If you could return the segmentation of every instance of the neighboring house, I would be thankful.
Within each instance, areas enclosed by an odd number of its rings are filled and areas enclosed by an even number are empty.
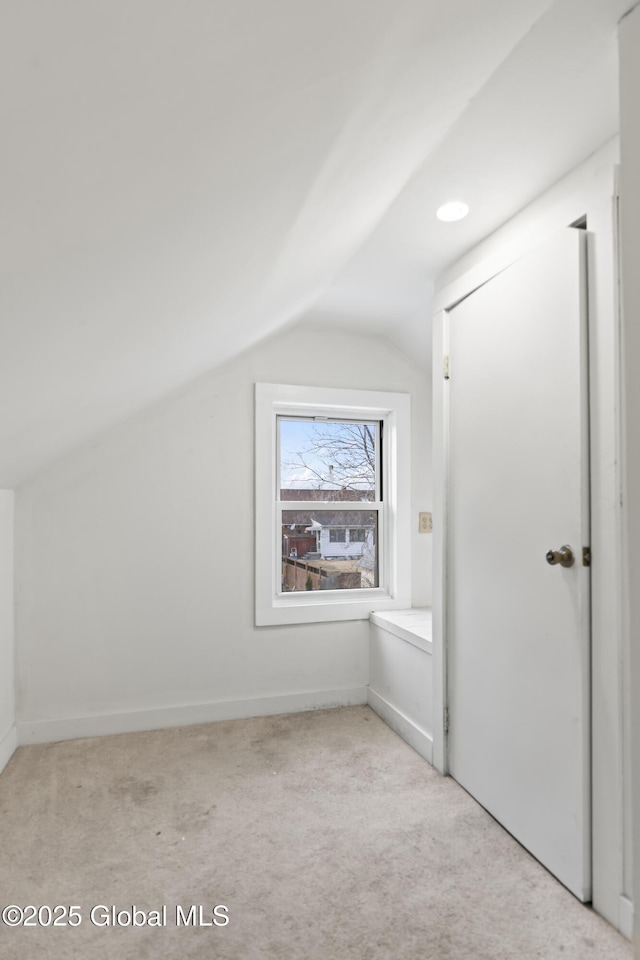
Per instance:
[[[368,525],[356,516],[354,525],[345,522],[345,515],[340,513],[339,517],[332,518],[325,517],[322,524],[314,522],[314,526],[307,529],[314,529],[318,546],[318,551],[322,559],[358,559],[367,555],[373,555],[375,540],[375,531],[373,525]]]
[[[357,559],[368,556],[373,558],[375,554],[375,526],[368,511],[334,511],[325,508],[328,503],[339,501],[368,502],[374,499],[374,490],[328,489],[311,490],[289,489],[281,490],[281,499],[289,501],[318,501],[319,509],[315,511],[308,509],[283,513],[282,536],[282,547],[283,557],[302,557],[312,552],[322,559]]]

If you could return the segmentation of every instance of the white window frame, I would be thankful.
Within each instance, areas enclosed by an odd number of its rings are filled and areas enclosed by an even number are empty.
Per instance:
[[[369,612],[411,607],[411,545],[410,396],[406,394],[360,390],[257,383],[255,387],[255,623],[260,626],[369,618]],[[277,416],[317,417],[383,422],[383,437],[381,466],[383,487],[378,544],[379,587],[352,590],[281,592],[282,551],[277,422]],[[371,504],[362,503],[362,509],[371,509]],[[325,505],[315,501],[315,509]],[[357,504],[349,503],[350,509],[358,508]]]

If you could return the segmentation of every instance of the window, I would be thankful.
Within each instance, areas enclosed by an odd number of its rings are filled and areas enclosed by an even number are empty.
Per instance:
[[[256,384],[256,621],[258,625],[366,618],[370,611],[410,605],[410,560],[409,399],[408,395],[351,390]]]

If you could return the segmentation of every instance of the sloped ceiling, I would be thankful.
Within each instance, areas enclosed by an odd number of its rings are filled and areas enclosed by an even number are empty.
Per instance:
[[[231,357],[288,322],[324,322],[384,333],[411,354],[427,358],[431,286],[436,273],[617,131],[615,25],[631,2],[609,0],[254,0],[25,0],[0,5],[1,230],[0,235],[0,486],[14,486],[78,444]],[[442,226],[432,216],[437,203],[462,192],[473,208],[465,224]]]

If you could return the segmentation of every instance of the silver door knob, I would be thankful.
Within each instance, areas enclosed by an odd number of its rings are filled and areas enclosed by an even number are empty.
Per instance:
[[[549,550],[546,555],[546,560],[550,565],[554,565],[558,564],[564,567],[570,567],[575,563],[575,559],[571,546],[565,545],[558,550]]]

